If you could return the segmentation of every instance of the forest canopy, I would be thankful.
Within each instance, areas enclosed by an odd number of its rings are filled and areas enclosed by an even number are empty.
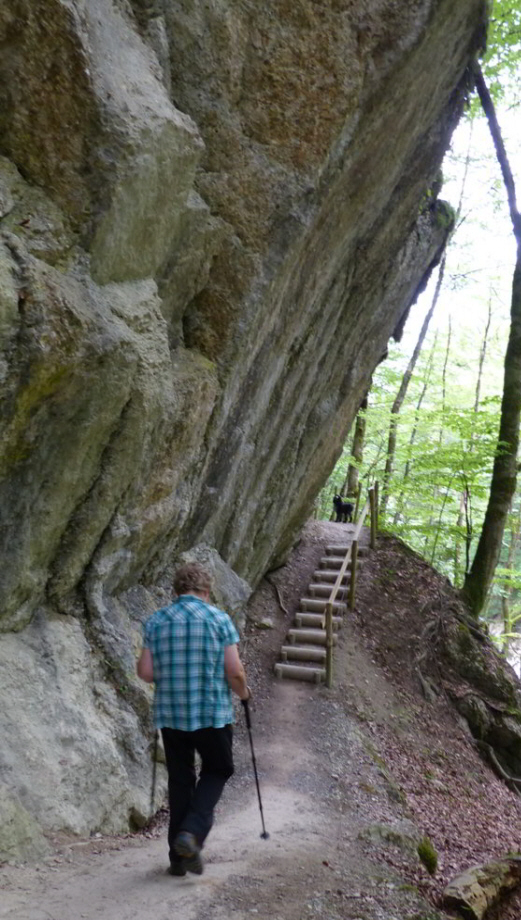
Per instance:
[[[482,553],[487,521],[499,529],[497,507],[506,501],[504,483],[515,477],[519,416],[514,436],[501,441],[507,411],[517,401],[504,369],[506,348],[511,357],[515,333],[515,300],[519,290],[519,225],[514,184],[521,174],[519,124],[521,36],[521,5],[495,0],[492,10],[486,48],[476,80],[490,96],[505,144],[504,157],[511,171],[510,186],[496,145],[488,131],[491,116],[486,114],[481,93],[474,92],[445,161],[442,197],[448,197],[457,215],[446,253],[426,293],[413,308],[403,341],[391,345],[387,360],[377,368],[367,402],[351,432],[333,474],[319,497],[316,514],[329,518],[333,493],[354,494],[359,481],[365,486],[378,479],[382,491],[381,524],[402,537],[460,588],[468,587],[477,546]],[[495,570],[494,578],[478,606],[506,645],[515,637],[517,623],[521,624],[521,494],[519,481],[507,503],[499,537],[498,558],[488,562]],[[498,478],[503,479],[501,501],[494,506],[491,483]],[[521,362],[513,371],[521,394]],[[507,379],[511,388],[504,399]]]

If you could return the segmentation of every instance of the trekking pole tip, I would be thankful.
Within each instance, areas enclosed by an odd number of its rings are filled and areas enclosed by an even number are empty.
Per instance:
[[[260,835],[261,839],[265,839],[265,840],[269,839],[270,834],[266,831],[263,831]]]

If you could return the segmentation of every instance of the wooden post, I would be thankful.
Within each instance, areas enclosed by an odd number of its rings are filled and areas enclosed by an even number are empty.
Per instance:
[[[378,530],[379,506],[379,484],[376,480],[374,484],[375,496],[375,537]]]
[[[362,490],[362,482],[359,480],[356,497],[355,508],[353,518],[354,523],[356,523],[358,519],[360,502],[361,498]]]
[[[351,576],[350,581],[349,604],[351,610],[353,610],[355,606],[356,577],[357,571],[358,542],[358,540],[352,542],[351,563]]]
[[[332,673],[333,667],[333,605],[328,602],[325,609],[326,631],[326,687],[331,690],[333,675]]]
[[[376,537],[375,514],[375,500],[374,487],[369,488],[370,512],[370,522],[371,532],[370,543],[371,549],[375,550],[376,544]]]

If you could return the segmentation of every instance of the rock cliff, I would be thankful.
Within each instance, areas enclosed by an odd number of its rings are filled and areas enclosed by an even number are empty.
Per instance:
[[[36,855],[46,846],[42,830],[110,830],[145,820],[149,791],[148,697],[132,674],[140,621],[167,597],[170,565],[184,553],[206,556],[217,574],[218,597],[237,613],[262,574],[284,557],[337,455],[391,334],[398,334],[410,305],[441,254],[451,219],[450,210],[430,193],[468,88],[468,65],[483,44],[485,0],[372,0],[266,0],[262,5],[236,0],[8,0],[0,8],[0,291],[1,482],[0,669],[2,680],[0,771],[0,858]]]

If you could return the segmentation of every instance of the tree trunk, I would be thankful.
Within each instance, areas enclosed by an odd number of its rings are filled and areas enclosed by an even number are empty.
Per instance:
[[[511,502],[516,489],[517,471],[517,457],[521,408],[521,216],[517,208],[514,181],[504,147],[493,104],[480,69],[476,69],[476,83],[482,106],[486,115],[504,180],[517,247],[516,264],[513,277],[511,304],[511,323],[504,368],[504,381],[498,447],[494,463],[488,506],[476,553],[470,570],[465,579],[462,594],[473,614],[477,617],[483,608],[489,591],[500,554],[504,530]]]
[[[356,420],[351,454],[359,465],[363,459],[366,425],[366,411],[368,407],[368,396],[367,394],[361,405]],[[341,495],[356,496],[358,489],[358,465],[356,466],[349,464],[346,480]]]
[[[472,514],[471,503],[472,497],[467,479],[463,472],[464,486],[460,500],[460,506],[456,525],[458,529],[462,528],[464,518],[466,527],[465,538],[465,577],[470,569],[470,563],[471,547],[473,536]],[[475,392],[474,415],[478,414],[480,403],[480,397],[483,371],[488,342],[488,338],[492,316],[491,301],[489,297],[487,320],[479,357],[478,373]],[[455,563],[455,570],[454,585],[458,586],[460,559],[459,555],[458,536],[456,536]],[[472,453],[474,442],[474,420],[473,422],[468,453]]]
[[[429,384],[437,341],[437,333],[436,333],[429,358],[427,364],[423,386],[416,406],[414,423],[409,442],[407,459],[402,480],[402,486],[399,498],[397,504],[397,508],[393,520],[394,525],[398,524],[402,513],[404,494],[405,490],[404,487],[410,471],[412,451],[414,444],[417,432],[421,406]]]
[[[465,497],[463,493],[461,493],[459,510],[456,525],[458,530],[457,531],[455,542],[454,569],[454,586],[458,588],[460,587],[460,580],[461,558],[459,535],[461,529],[463,525],[465,506]]]
[[[409,383],[411,378],[427,332],[429,324],[438,300],[444,274],[446,258],[444,253],[440,266],[436,287],[430,308],[424,320],[416,345],[404,375],[398,392],[391,409],[391,417],[389,430],[386,461],[382,486],[381,515],[385,515],[389,495],[389,491],[393,470],[397,435],[398,415],[406,395]]]
[[[481,349],[480,353],[478,375],[476,386],[474,409],[475,414],[479,411],[481,386],[482,382],[483,370],[486,354],[488,342],[488,337],[491,323],[492,313],[491,299],[489,296],[488,309],[488,316]]]
[[[511,581],[504,587],[504,593],[501,599],[501,603],[503,627],[503,634],[502,651],[507,655],[511,639],[511,635],[514,625],[514,618],[511,612],[511,602],[513,593],[513,589]],[[517,514],[511,513],[510,540],[507,559],[505,569],[510,572],[514,569],[516,556],[519,548],[521,524],[521,502],[517,512]]]
[[[446,488],[444,499],[440,510],[437,527],[432,548],[430,561],[432,566],[434,562],[436,549],[441,531],[441,527],[443,515],[445,508],[446,503],[448,499],[452,485],[453,479],[454,477],[452,476]]]
[[[473,453],[475,434],[475,417],[479,411],[480,403],[480,397],[484,364],[487,350],[488,340],[492,314],[491,307],[491,300],[489,297],[488,310],[488,316],[479,357],[478,374],[476,384],[474,408],[474,416],[472,424],[468,454]],[[470,484],[464,472],[463,474],[464,486],[460,508],[464,509],[466,529],[465,540],[465,556],[466,560],[465,569],[465,577],[470,569],[471,549],[473,537],[472,504],[472,497]]]
[[[441,448],[443,441],[446,404],[446,380],[447,370],[450,352],[452,329],[451,317],[449,314],[448,327],[448,331],[444,362],[442,373],[442,414],[438,441],[440,449]]]

